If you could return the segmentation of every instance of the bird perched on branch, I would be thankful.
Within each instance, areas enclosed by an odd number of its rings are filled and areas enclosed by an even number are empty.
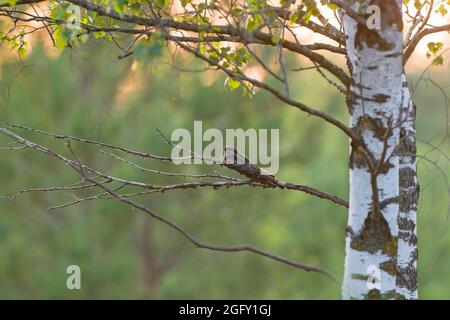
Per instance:
[[[274,175],[271,174],[267,171],[252,163],[243,155],[237,151],[234,147],[230,146],[225,146],[223,154],[223,165],[238,172],[243,175],[257,182],[275,187],[279,186]]]

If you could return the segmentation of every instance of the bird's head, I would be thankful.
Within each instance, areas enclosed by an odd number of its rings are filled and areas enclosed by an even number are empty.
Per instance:
[[[223,152],[223,162],[226,164],[244,164],[249,163],[249,160],[232,146],[228,145],[224,147]]]

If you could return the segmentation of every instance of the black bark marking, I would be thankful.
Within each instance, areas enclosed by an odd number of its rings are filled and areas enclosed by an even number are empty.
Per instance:
[[[390,275],[392,276],[396,276],[397,272],[397,269],[395,261],[389,260],[386,261],[380,264],[380,269],[386,272]]]
[[[381,119],[372,118],[366,115],[359,118],[356,127],[356,132],[361,133],[365,130],[370,130],[375,136],[375,137],[381,141],[385,139],[384,138],[388,129],[383,123]]]
[[[406,288],[409,292],[413,292],[417,290],[418,283],[417,266],[418,252],[417,245],[416,224],[414,221],[414,216],[410,216],[409,211],[416,212],[420,193],[420,187],[418,183],[415,161],[417,152],[415,134],[414,130],[406,130],[401,127],[400,134],[400,142],[398,150],[400,165],[406,165],[406,167],[401,168],[399,172],[400,178],[399,185],[400,189],[399,196],[399,215],[397,221],[399,229],[398,236],[399,241],[403,241],[414,248],[414,250],[408,260],[406,265],[397,266],[396,286]],[[412,126],[415,127],[416,111],[416,107],[413,103],[411,110],[408,110],[409,105],[401,111],[407,113],[407,121],[410,121]],[[399,295],[396,299],[406,299],[406,297]],[[406,80],[403,84],[404,88],[408,88]]]
[[[399,266],[397,267],[398,271],[396,282],[397,286],[401,286],[406,288],[411,291],[417,290],[418,283],[417,270],[416,266],[413,265],[417,263],[418,255],[418,251],[416,247],[412,256],[409,264],[403,267]]]
[[[387,222],[381,213],[377,213],[374,211],[370,211],[364,222],[363,228],[360,233],[352,237],[350,245],[354,250],[368,252],[372,254],[380,251],[393,258],[397,255],[397,240],[391,233],[389,226]]]
[[[381,119],[374,118],[364,115],[359,118],[356,125],[353,129],[357,135],[362,135],[363,131],[368,131],[372,133],[378,140],[383,141],[386,137],[386,133],[389,131],[387,139],[392,134],[392,130],[389,130],[383,123]],[[364,153],[364,149],[361,145],[357,145],[352,141],[351,145],[350,164],[349,163],[350,168],[369,168],[368,158],[369,156],[374,164],[376,161],[374,157],[370,155]],[[378,173],[384,174],[388,172],[393,166],[390,162],[383,162],[380,167]]]
[[[355,274],[351,274],[351,278],[355,280],[367,281],[369,279],[369,275],[359,274],[353,273]]]
[[[391,197],[380,202],[380,210],[381,210],[385,209],[388,205],[393,204],[398,204],[399,202],[399,197],[397,196],[393,197]]]
[[[416,172],[411,168],[403,168],[399,170],[399,176],[400,174],[399,183],[400,187],[405,189],[414,188],[415,184]]]
[[[411,232],[415,230],[416,225],[415,224],[412,220],[405,218],[399,217],[398,220],[398,225],[400,229],[407,231],[411,231]]]
[[[358,24],[356,34],[355,33],[354,46],[360,51],[364,49],[364,43],[367,47],[376,49],[382,51],[389,51],[394,48],[394,44],[388,42],[382,38],[377,30],[372,30],[366,27],[368,26],[362,24]]]
[[[415,162],[417,149],[415,143],[414,132],[406,132],[404,128],[403,127],[400,131],[400,143],[397,149],[398,154],[403,157],[411,157],[412,162]]]
[[[397,297],[395,290],[391,290],[387,292],[382,294],[378,289],[371,289],[364,297],[365,300],[386,300],[393,299]]]
[[[349,166],[351,169],[358,168],[368,168],[368,165],[367,160],[363,154],[360,146],[356,147],[352,145],[350,157],[350,162]]]
[[[410,245],[416,245],[417,243],[417,237],[413,232],[401,231],[399,230],[398,234],[398,238],[401,239],[406,242]]]
[[[402,55],[402,53],[398,52],[394,53],[388,54],[384,57],[389,58],[394,58],[398,57]]]
[[[396,26],[397,31],[403,31],[403,20],[401,8],[398,7],[396,1],[376,0],[369,1],[369,5],[376,5],[380,8],[381,18],[382,16],[381,23],[381,27],[384,31],[387,27],[392,27]]]
[[[365,44],[367,47],[376,49],[380,51],[389,51],[395,48],[395,44],[389,42],[381,36],[379,30],[374,30],[370,29],[364,24],[358,23],[354,41],[355,41],[354,45],[358,50],[362,50]],[[366,5],[376,5],[380,8],[381,18],[381,30],[384,30],[395,27],[398,31],[402,31],[403,25],[402,13],[395,1],[377,0],[372,0]]]
[[[387,102],[389,100],[390,96],[388,95],[383,94],[379,93],[381,94],[377,94],[373,96],[373,100],[374,102],[382,104]]]
[[[414,188],[407,190],[402,190],[400,191],[399,204],[400,212],[406,213],[412,210],[416,211],[417,210],[417,206],[419,194],[419,185],[417,184]]]

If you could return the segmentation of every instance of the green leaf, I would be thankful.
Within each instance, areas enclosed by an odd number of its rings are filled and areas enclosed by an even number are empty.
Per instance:
[[[278,44],[279,40],[280,42],[280,37],[276,35],[272,35],[271,40],[274,44]]]
[[[87,34],[83,34],[79,36],[79,39],[82,44],[86,43],[89,39],[89,35]]]
[[[226,83],[226,84],[231,91],[232,91],[236,89],[240,86],[240,82],[236,80],[231,78],[227,78]]]
[[[23,46],[21,46],[20,48],[19,46],[18,53],[20,57],[24,57],[27,51],[25,47]]]
[[[339,5],[338,7],[337,5],[332,3],[328,3],[327,6],[329,8],[334,11],[338,9],[339,9]]]
[[[442,56],[438,56],[432,61],[432,65],[436,66],[441,65],[443,65],[444,60]]]
[[[238,16],[242,14],[242,9],[240,8],[234,8],[231,10],[231,14],[234,16]]]
[[[106,36],[106,32],[102,31],[98,31],[100,32],[96,32],[94,35],[95,38],[98,39],[104,38]]]
[[[295,23],[299,18],[298,14],[296,13],[298,12],[293,12],[290,17],[289,20],[291,23]]]
[[[191,0],[181,0],[181,3],[184,9],[190,2],[191,4]]]
[[[0,0],[0,4],[7,4],[11,6],[15,6],[17,2],[16,0]]]
[[[253,19],[250,19],[247,24],[247,28],[248,32],[250,32],[254,31],[261,25],[263,20],[261,16],[259,15],[255,15],[254,14]]]
[[[67,29],[58,28],[54,33],[55,45],[59,48],[63,48],[67,47],[68,43],[70,39],[70,31],[69,33]]]
[[[427,45],[429,50],[427,54],[428,59],[430,56],[435,55],[443,48],[443,43],[441,42],[429,42]]]
[[[417,10],[418,9],[422,6],[422,2],[418,0],[415,0],[414,2],[414,6]]]
[[[443,16],[445,16],[448,12],[446,8],[442,3],[439,8],[434,12],[438,13],[438,12]]]
[[[157,5],[161,7],[164,7],[168,5],[169,3],[169,1],[167,0],[156,0]]]

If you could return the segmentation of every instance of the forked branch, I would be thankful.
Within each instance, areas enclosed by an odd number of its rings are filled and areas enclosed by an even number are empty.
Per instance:
[[[65,190],[72,188],[89,188],[93,186],[97,187],[112,198],[149,215],[151,217],[170,227],[197,247],[214,251],[229,252],[251,252],[256,254],[294,267],[309,272],[319,273],[338,283],[335,277],[326,270],[320,267],[298,262],[292,260],[261,249],[250,245],[231,245],[211,244],[200,240],[195,237],[183,227],[159,214],[153,210],[134,201],[123,195],[116,193],[122,186],[115,189],[106,186],[113,181],[111,176],[109,180],[99,182],[99,177],[104,177],[103,174],[99,174],[97,171],[82,163],[79,156],[75,152],[71,145],[71,139],[66,139],[67,145],[74,159],[68,158],[47,147],[28,140],[4,128],[0,128],[0,134],[4,135],[12,139],[19,144],[36,151],[55,158],[61,161],[78,173],[82,178],[81,182],[87,182],[87,185],[77,186],[80,183],[62,188]],[[52,191],[52,188],[45,188],[41,191]],[[27,191],[37,191],[37,189],[30,189]]]

